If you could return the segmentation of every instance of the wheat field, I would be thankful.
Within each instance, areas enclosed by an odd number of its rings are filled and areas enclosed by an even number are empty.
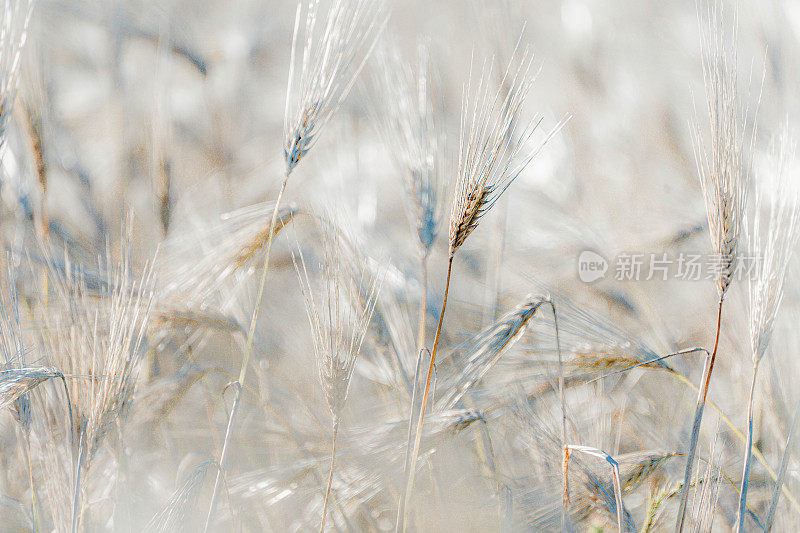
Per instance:
[[[163,0],[2,0],[0,50],[0,532],[454,531],[796,531],[800,523],[799,388],[800,265],[794,253],[800,236],[800,101],[800,8],[795,1],[691,0],[660,2],[573,0]]]

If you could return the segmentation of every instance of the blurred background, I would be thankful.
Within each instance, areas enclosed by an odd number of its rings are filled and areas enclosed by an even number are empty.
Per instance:
[[[688,385],[701,379],[702,354],[669,360],[670,370],[641,369],[585,384],[622,364],[584,359],[613,353],[639,360],[713,342],[717,297],[713,281],[680,279],[672,273],[681,254],[712,254],[693,145],[691,120],[707,124],[698,11],[695,1],[569,0],[558,1],[406,0],[390,3],[391,18],[351,92],[289,182],[284,201],[300,211],[336,218],[353,237],[366,264],[382,265],[385,276],[378,311],[387,330],[370,334],[355,372],[343,421],[341,453],[328,526],[340,530],[392,530],[401,484],[408,399],[393,388],[385,362],[394,348],[384,337],[416,335],[416,306],[421,296],[418,253],[399,168],[379,126],[385,98],[374,81],[387,66],[381,52],[392,48],[413,65],[419,43],[429,43],[432,84],[441,103],[446,141],[444,219],[439,235],[445,235],[458,162],[463,87],[487,63],[501,72],[517,46],[529,46],[539,73],[524,110],[546,130],[571,117],[485,218],[457,256],[444,331],[441,385],[474,345],[476,334],[532,295],[553,296],[563,315],[562,344],[567,360],[570,431],[575,442],[639,461],[686,449],[697,390]],[[256,296],[260,258],[215,284],[202,276],[232,248],[267,222],[285,170],[283,122],[296,3],[288,0],[98,1],[37,0],[33,8],[14,106],[7,123],[0,190],[0,227],[5,245],[35,263],[46,254],[91,266],[104,251],[120,256],[128,213],[134,271],[155,260],[157,291],[132,406],[89,486],[87,530],[141,530],[167,506],[181,501],[183,527],[196,531],[204,522],[232,399],[228,384],[240,371],[243,338],[236,331],[249,325]],[[413,526],[419,531],[557,530],[562,484],[552,315],[542,312],[521,340],[500,359],[455,413],[433,411],[434,428],[450,428],[449,416],[475,409],[464,430],[432,435],[419,478]],[[300,248],[313,256],[316,231],[312,217],[300,216],[277,236],[251,364],[214,527],[221,531],[316,530],[329,462],[330,421],[315,367],[311,335],[291,254]],[[738,75],[747,128],[757,130],[749,158],[757,174],[776,134],[797,124],[800,53],[800,3],[779,1],[738,3]],[[738,484],[750,366],[744,281],[730,289],[711,399],[720,410],[708,408],[698,454],[707,460]],[[764,362],[756,405],[756,445],[773,471],[780,460],[797,400],[799,289],[793,263],[770,354]],[[27,463],[21,453],[3,452],[1,531],[32,529]],[[659,461],[645,481],[624,496],[633,524],[643,527],[655,494],[683,478],[682,458]],[[431,255],[427,320],[429,341],[441,307],[447,261],[446,237],[439,238]],[[763,462],[754,461],[750,505],[760,517],[769,504],[774,481]],[[720,482],[712,527],[724,532],[736,517],[735,483]],[[579,255],[589,249],[608,262],[606,275],[587,284],[579,276]],[[588,511],[575,528],[616,528],[616,520],[588,495]],[[638,280],[616,279],[618,257],[643,253],[645,275]],[[173,310],[219,316],[225,328],[161,320]],[[9,413],[0,416],[1,449],[12,450],[21,438]],[[800,507],[783,497],[776,529],[791,531]],[[671,260],[669,279],[646,279],[651,255]],[[666,516],[652,530],[671,529],[677,502],[673,497],[659,510]],[[800,475],[792,458],[784,486],[800,499]],[[591,474],[609,484],[607,466],[586,460]],[[724,3],[725,32],[734,28],[734,4]],[[55,519],[42,518],[42,530],[64,530]],[[45,485],[49,474],[43,468],[34,475]]]

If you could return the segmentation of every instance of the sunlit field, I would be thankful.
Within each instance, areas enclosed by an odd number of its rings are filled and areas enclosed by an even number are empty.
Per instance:
[[[525,531],[796,531],[800,520],[800,389],[800,267],[795,252],[800,234],[800,7],[792,1],[391,0],[2,0],[0,50],[0,532]]]

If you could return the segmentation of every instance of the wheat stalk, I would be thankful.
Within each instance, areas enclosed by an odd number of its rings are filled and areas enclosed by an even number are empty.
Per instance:
[[[403,183],[420,250],[421,295],[419,305],[417,333],[417,354],[424,350],[425,340],[428,282],[428,260],[431,249],[438,235],[446,183],[445,174],[445,144],[444,111],[441,104],[435,105],[435,88],[432,82],[433,71],[430,64],[429,43],[423,42],[417,46],[418,59],[416,69],[409,66],[401,57],[397,48],[382,49],[378,60],[382,67],[375,83],[380,89],[381,106],[386,108],[381,112],[379,122],[381,131],[394,159],[403,172]]]
[[[446,182],[444,161],[445,143],[444,113],[440,105],[435,105],[428,43],[420,43],[417,48],[418,59],[415,70],[404,62],[396,48],[382,49],[378,60],[382,67],[376,78],[376,84],[380,89],[380,116],[378,122],[386,144],[391,147],[391,155],[404,175],[403,184],[411,217],[416,233],[420,254],[421,295],[419,301],[416,353],[421,355],[425,349],[425,343],[428,285],[428,262],[432,247],[438,235]],[[409,420],[415,416],[417,384],[415,379],[410,408]],[[411,445],[406,449],[405,470],[411,462]],[[398,507],[398,524],[403,514],[403,503],[402,498]],[[408,440],[412,438],[413,427],[409,423]]]
[[[65,375],[77,377],[67,382],[67,397],[70,402],[70,437],[76,466],[74,476],[74,496],[72,510],[72,527],[74,532],[80,525],[84,507],[81,498],[83,479],[88,475],[92,460],[110,429],[127,410],[132,399],[153,296],[154,282],[152,266],[146,264],[139,279],[133,276],[130,261],[131,220],[128,220],[121,261],[114,266],[109,253],[99,276],[102,281],[96,291],[90,288],[84,275],[68,263],[64,270],[59,270],[51,259],[48,263],[50,278],[57,297],[47,308],[41,310],[46,327],[42,331],[42,344],[49,362]]]
[[[737,531],[743,530],[746,513],[748,485],[753,443],[753,402],[759,365],[766,352],[772,333],[775,319],[783,297],[783,289],[791,257],[798,240],[798,220],[800,216],[800,191],[792,166],[795,162],[794,151],[795,145],[789,130],[785,127],[780,137],[774,144],[770,167],[763,181],[756,190],[755,211],[752,230],[749,234],[750,246],[756,262],[754,276],[749,280],[748,301],[749,329],[753,369],[747,409],[747,438],[744,451],[743,470],[736,527]]]
[[[748,109],[741,110],[737,86],[737,46],[738,12],[734,14],[732,36],[726,36],[722,25],[723,9],[720,0],[711,0],[704,15],[697,11],[701,31],[702,59],[708,117],[711,130],[709,143],[705,143],[697,118],[694,125],[693,138],[698,172],[704,195],[712,247],[719,261],[715,282],[719,298],[714,348],[704,370],[695,410],[676,526],[676,531],[681,531],[684,523],[688,491],[704,406],[717,354],[724,298],[732,280],[748,195],[749,171],[744,162],[745,141],[744,118]],[[755,135],[753,131],[750,141],[751,149]]]
[[[528,144],[541,119],[519,126],[519,116],[535,78],[531,56],[527,49],[518,57],[512,57],[502,79],[511,85],[507,92],[502,89],[492,92],[490,88],[491,68],[482,72],[476,90],[472,91],[472,76],[463,93],[459,163],[449,226],[449,256],[443,301],[433,345],[421,406],[403,501],[403,519],[398,521],[398,529],[405,531],[407,515],[414,482],[417,459],[423,424],[443,321],[445,314],[455,253],[478,224],[479,220],[492,206],[539,152],[546,142],[564,123],[557,125],[537,148],[531,149]]]
[[[338,233],[328,229],[323,238],[324,256],[321,268],[323,286],[315,298],[314,291],[303,254],[300,252],[300,266],[295,260],[295,267],[300,278],[313,340],[320,380],[333,421],[333,433],[331,449],[331,465],[324,502],[320,532],[324,531],[334,471],[337,438],[342,414],[356,362],[369,326],[376,302],[379,278],[368,279],[363,271],[359,273],[352,258],[344,258]]]
[[[324,30],[321,36],[315,31],[319,0],[300,1],[297,8],[292,43],[284,120],[284,160],[286,169],[275,204],[266,240],[266,255],[247,338],[235,397],[229,418],[217,475],[204,531],[208,531],[211,524],[225,464],[232,427],[239,406],[241,386],[246,375],[269,265],[270,252],[282,199],[291,173],[312,147],[319,134],[346,97],[373,48],[379,32],[387,21],[385,3],[381,0],[335,0],[328,12]],[[296,61],[301,16],[304,4],[306,13],[304,31],[305,40],[299,66]]]

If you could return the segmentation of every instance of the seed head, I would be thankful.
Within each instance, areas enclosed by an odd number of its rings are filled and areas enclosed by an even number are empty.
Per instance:
[[[320,267],[321,277],[321,287],[317,290],[312,286],[303,254],[299,253],[300,261],[294,263],[300,280],[309,320],[320,379],[334,423],[338,423],[348,392],[353,370],[367,332],[377,298],[378,278],[369,278],[354,259],[348,257],[349,251],[345,250],[340,236],[333,229],[326,229],[323,260]]]
[[[487,212],[538,153],[547,141],[564,123],[559,123],[546,137],[541,144],[533,148],[529,146],[531,138],[542,119],[527,122],[521,118],[524,104],[535,79],[532,56],[526,48],[519,57],[513,56],[505,72],[499,89],[490,91],[491,68],[484,67],[476,88],[472,89],[472,79],[465,88],[463,95],[458,174],[450,220],[449,245],[451,258],[477,226],[481,217]]]
[[[315,32],[318,14],[319,0],[308,0],[300,3],[297,9],[291,55],[284,123],[284,155],[288,176],[313,145],[322,129],[345,99],[370,53],[380,32],[386,21],[384,0],[334,0],[328,11],[328,17],[321,35]],[[296,59],[301,15],[305,11],[304,42],[299,65],[295,65]]]
[[[381,50],[379,61],[381,68],[375,84],[380,88],[380,106],[384,108],[378,121],[383,135],[398,166],[404,174],[404,186],[409,199],[411,217],[416,229],[423,253],[427,254],[436,239],[442,208],[442,199],[445,182],[444,157],[445,142],[443,110],[441,105],[435,105],[428,45],[421,43],[418,47],[418,64],[416,70],[401,58],[397,49]]]
[[[783,297],[783,289],[789,263],[798,239],[798,218],[800,214],[800,199],[795,164],[795,142],[785,128],[780,138],[774,143],[770,164],[757,181],[753,222],[748,235],[754,262],[754,274],[749,281],[749,323],[752,357],[756,363],[763,357],[770,339],[775,319]]]
[[[721,28],[722,7],[715,1],[708,9],[702,34],[704,82],[710,131],[710,137],[707,143],[700,129],[699,122],[696,118],[693,136],[696,162],[704,195],[713,250],[719,259],[716,281],[719,296],[723,298],[732,280],[747,201],[749,182],[749,172],[744,163],[745,111],[741,109],[738,99],[736,74],[736,24],[732,36],[728,39]]]

